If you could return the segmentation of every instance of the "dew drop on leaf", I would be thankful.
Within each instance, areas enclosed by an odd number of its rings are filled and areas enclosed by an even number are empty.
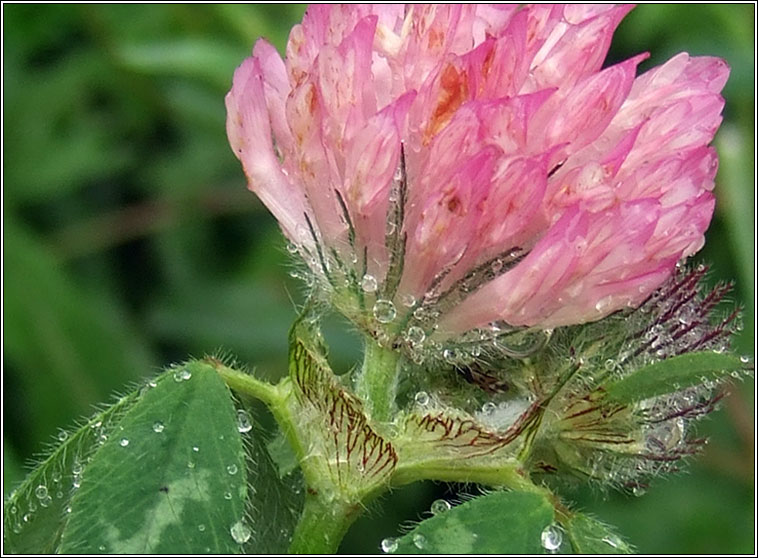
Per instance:
[[[382,540],[380,544],[380,547],[383,553],[393,553],[397,550],[398,546],[398,541],[394,538],[389,537]]]
[[[541,532],[541,544],[543,548],[551,552],[556,551],[560,548],[563,540],[563,534],[561,529],[556,525],[549,525]]]
[[[433,501],[431,505],[430,510],[433,515],[439,515],[444,513],[451,509],[451,504],[447,501],[443,499],[438,499]]]
[[[232,525],[230,531],[231,535],[235,542],[239,544],[244,544],[251,538],[252,532],[249,526],[242,520],[241,520]]]
[[[413,543],[415,547],[419,549],[423,549],[426,545],[426,537],[423,535],[419,533],[415,533],[412,538]]]
[[[238,467],[234,464],[233,464],[226,466],[227,473],[231,475],[235,475],[238,471]]]
[[[238,431],[242,433],[249,432],[252,428],[252,424],[250,420],[249,416],[247,412],[243,410],[237,410],[237,421]]]
[[[119,442],[119,444],[121,447],[125,447],[129,445],[129,443],[130,443],[128,438],[122,438]]]
[[[43,500],[48,497],[48,490],[46,486],[42,485],[38,485],[35,490],[35,495],[39,500]]]
[[[152,429],[155,433],[159,433],[163,432],[165,427],[163,423],[159,421],[157,421],[153,424]]]

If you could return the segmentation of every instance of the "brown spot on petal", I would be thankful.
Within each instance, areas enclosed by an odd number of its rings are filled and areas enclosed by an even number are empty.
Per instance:
[[[460,106],[468,97],[468,82],[466,72],[464,71],[459,72],[452,64],[448,64],[442,71],[440,79],[440,90],[438,96],[437,104],[431,118],[425,134],[425,144],[429,142],[433,136],[437,134],[449,121]]]
[[[447,209],[452,213],[460,213],[460,208],[461,210],[462,205],[458,196],[454,196],[448,200],[447,205]]]
[[[444,40],[444,34],[440,29],[431,28],[428,33],[428,46],[429,50],[442,47]]]

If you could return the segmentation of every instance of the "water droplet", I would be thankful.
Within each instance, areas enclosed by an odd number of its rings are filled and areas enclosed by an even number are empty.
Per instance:
[[[231,475],[234,475],[238,472],[238,468],[236,464],[231,464],[226,467],[227,472]]]
[[[21,533],[23,528],[20,522],[16,521],[13,525],[12,529],[15,534],[19,534]]]
[[[66,430],[62,430],[58,433],[57,438],[60,442],[64,442],[69,437],[68,432],[64,431]]]
[[[743,356],[740,356],[740,362],[744,364],[748,364],[750,361],[750,357],[745,355],[741,355]]]
[[[151,380],[148,382],[148,386],[151,388],[153,388],[157,386],[157,382],[155,380]]]
[[[482,407],[482,413],[486,415],[491,415],[496,411],[497,407],[496,403],[490,402],[486,402]]]
[[[189,462],[188,460],[187,467],[190,469],[194,469],[196,466],[195,462],[190,460]]]
[[[433,501],[431,505],[430,510],[433,515],[438,515],[442,514],[451,509],[451,504],[447,501],[443,499],[438,499]]]
[[[603,313],[610,309],[614,301],[613,296],[607,296],[597,301],[595,308],[599,313]]]
[[[417,326],[410,326],[406,332],[406,339],[412,346],[417,347],[423,344],[426,336],[424,330]]]
[[[423,549],[426,545],[426,537],[420,533],[414,533],[412,537],[412,541],[415,547],[419,549]]]
[[[81,478],[77,476],[75,476],[73,480],[72,485],[74,489],[78,489],[81,485]]]
[[[81,463],[78,459],[73,460],[72,469],[72,474],[75,475],[79,475],[83,472],[83,467]]]
[[[397,550],[398,546],[398,542],[396,538],[389,537],[382,540],[380,546],[382,552],[387,553],[393,553]]]
[[[32,521],[34,516],[33,515],[32,513],[25,513],[22,518],[25,523],[28,523]]]
[[[454,363],[456,362],[459,356],[459,354],[457,350],[453,349],[445,349],[443,352],[443,357],[447,362]]]
[[[503,268],[503,264],[502,260],[498,259],[497,259],[493,261],[492,262],[490,266],[492,273],[496,274],[500,272]]]
[[[231,535],[235,542],[239,544],[244,544],[251,538],[252,532],[249,526],[242,520],[241,520],[232,525],[230,531]]]
[[[398,314],[394,305],[391,301],[381,299],[376,301],[373,307],[373,315],[379,322],[384,324],[392,322]]]
[[[40,500],[40,506],[46,508],[52,503],[52,499],[49,495],[44,498]]]
[[[402,295],[401,300],[402,305],[409,308],[414,306],[416,302],[416,300],[414,296],[410,294],[409,294]]]
[[[125,447],[129,445],[130,442],[128,438],[123,438],[119,441],[119,445],[122,447]]]
[[[60,491],[57,491],[55,495],[57,499],[59,499],[63,497],[63,492],[59,490]]]
[[[615,366],[615,361],[612,359],[607,359],[604,364],[605,369],[610,372],[614,370]]]
[[[35,496],[40,500],[42,500],[48,497],[48,490],[46,486],[42,485],[38,485],[35,490]]]
[[[224,499],[229,500],[233,499],[232,498],[232,493],[228,491],[224,493]]]
[[[634,496],[639,497],[643,496],[646,492],[647,491],[645,486],[639,484],[635,484],[632,489],[632,492]]]
[[[291,254],[296,254],[298,251],[298,247],[295,243],[289,242],[288,242],[286,246],[287,251]]]
[[[378,287],[378,283],[375,277],[369,274],[367,274],[362,277],[361,284],[361,288],[364,292],[369,293],[375,293]]]
[[[620,542],[618,538],[616,536],[610,535],[612,536],[607,536],[602,538],[601,540],[613,548],[618,548]]]
[[[524,331],[509,335],[504,338],[498,338],[495,343],[495,347],[507,356],[515,358],[526,358],[537,352],[546,346],[552,335],[552,330],[547,329],[545,330],[538,330]]]
[[[190,379],[192,375],[190,371],[187,368],[175,371],[173,375],[173,379],[177,382],[185,381]]]
[[[51,479],[53,483],[57,483],[61,481],[62,477],[62,475],[60,471],[54,471],[51,475]]]
[[[237,421],[238,431],[242,433],[249,432],[252,428],[252,424],[249,416],[247,412],[243,410],[237,410]]]
[[[68,514],[72,512],[72,510],[71,506],[67,506],[65,510],[66,513]]]
[[[430,399],[428,393],[424,391],[420,391],[415,394],[414,400],[418,406],[424,406],[428,405]]]
[[[206,528],[204,524],[199,524],[197,528],[198,528],[198,531],[203,532],[207,529]]]
[[[558,550],[562,544],[563,534],[561,528],[556,525],[549,525],[541,532],[541,544],[544,549],[553,552]]]
[[[104,552],[106,549],[105,545],[99,545],[98,550],[102,552]]]
[[[199,452],[199,447],[197,446],[193,446],[192,449],[193,452]]]

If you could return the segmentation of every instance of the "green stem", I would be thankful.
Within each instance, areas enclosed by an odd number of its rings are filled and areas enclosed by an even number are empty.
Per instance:
[[[515,460],[509,464],[501,462],[496,465],[474,465],[470,464],[422,463],[406,466],[401,463],[392,478],[392,486],[399,486],[422,480],[432,480],[445,482],[474,483],[494,487],[502,487],[522,491],[543,493],[544,489],[534,484],[525,473],[521,462]]]
[[[294,533],[289,549],[290,554],[335,554],[342,539],[350,526],[364,509],[360,504],[350,504],[336,500],[329,501],[321,495],[314,495],[309,493],[306,497],[303,513]]]
[[[374,340],[366,339],[363,365],[358,379],[356,383],[356,391],[358,396],[365,404],[368,417],[375,422],[389,422],[397,409],[395,402],[397,389],[399,356],[397,352],[381,347]]]
[[[212,364],[225,383],[232,389],[244,394],[262,400],[268,407],[279,406],[280,395],[278,387],[263,381],[257,379],[251,375],[230,368],[215,361]]]

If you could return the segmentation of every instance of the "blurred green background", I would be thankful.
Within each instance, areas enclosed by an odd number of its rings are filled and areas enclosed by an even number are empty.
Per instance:
[[[245,186],[242,172],[226,141],[224,99],[235,67],[248,55],[257,36],[267,36],[282,52],[290,26],[301,19],[304,6],[182,5],[4,5],[3,292],[4,484],[6,493],[24,474],[24,465],[58,433],[118,391],[170,363],[224,349],[273,378],[286,368],[286,333],[302,290],[288,275],[289,263],[276,223]],[[738,352],[754,356],[754,5],[643,5],[626,18],[615,37],[609,63],[646,50],[653,53],[644,70],[681,51],[722,56],[733,70],[725,91],[725,119],[716,141],[721,157],[717,188],[717,212],[700,259],[712,263],[711,281],[735,280],[734,302],[744,306],[744,328],[736,342]],[[577,505],[616,525],[644,553],[754,553],[754,382],[734,385],[720,412],[701,426],[701,433],[712,436],[705,453],[690,464],[685,473],[656,481],[645,496],[638,498],[588,488],[571,496]],[[375,554],[381,538],[395,534],[399,522],[423,519],[433,498],[455,494],[455,488],[427,483],[396,491],[350,531],[342,550]],[[347,370],[360,355],[355,336],[337,319],[327,330],[337,370]]]

